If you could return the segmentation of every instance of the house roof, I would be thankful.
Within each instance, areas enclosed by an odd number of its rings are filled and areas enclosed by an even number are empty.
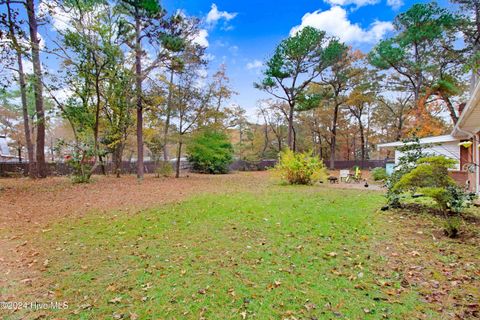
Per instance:
[[[0,136],[0,156],[7,157],[11,156],[10,153],[8,146],[6,137],[4,136]]]
[[[459,140],[459,138],[453,136],[449,134],[450,135],[443,135],[439,136],[427,137],[419,139],[419,143],[422,144],[432,144],[450,142],[454,142]],[[404,141],[395,141],[397,142],[386,143],[377,145],[377,149],[396,147],[399,147],[404,145]]]
[[[466,135],[470,136],[474,134],[480,130],[480,81],[476,86],[472,95],[470,99],[466,105],[460,117],[455,126],[454,130],[452,131],[452,135],[456,137],[466,136]]]

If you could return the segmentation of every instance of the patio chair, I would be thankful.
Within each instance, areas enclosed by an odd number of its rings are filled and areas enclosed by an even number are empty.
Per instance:
[[[362,181],[362,173],[359,167],[356,167],[355,170],[353,178],[355,182],[359,182]]]
[[[348,173],[348,175],[344,182],[348,183],[353,182],[358,183],[362,181],[362,173],[359,167],[355,167],[355,169],[353,173],[352,174],[349,170]]]
[[[349,170],[340,170],[340,172],[339,177],[341,182],[347,182],[350,172],[349,174]]]

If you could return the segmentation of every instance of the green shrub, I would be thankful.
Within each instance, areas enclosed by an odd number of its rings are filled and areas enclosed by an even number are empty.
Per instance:
[[[379,167],[372,169],[371,174],[374,181],[378,181],[385,180],[389,177],[388,176],[385,168]]]
[[[456,217],[450,217],[446,219],[444,225],[444,229],[445,235],[446,235],[451,238],[455,238],[458,236],[461,226],[462,222],[460,218],[455,216]]]
[[[456,187],[455,181],[449,176],[448,171],[449,168],[453,168],[456,162],[443,156],[433,156],[431,157],[420,158],[416,163],[417,166],[409,172],[400,177],[399,179],[392,188],[393,193],[398,194],[404,192],[419,192],[433,199],[437,204],[440,210],[446,211],[451,207],[452,199],[452,193]]]
[[[399,159],[398,163],[395,167],[394,171],[388,178],[386,183],[387,189],[387,195],[386,195],[389,205],[394,208],[397,208],[401,206],[401,195],[398,191],[394,190],[394,187],[399,180],[406,174],[418,166],[417,161],[422,158],[429,156],[429,154],[424,152],[424,148],[430,147],[427,145],[421,145],[418,137],[412,137],[414,138],[407,139],[403,141],[403,145],[397,149],[403,154]]]
[[[457,213],[461,213],[465,209],[472,205],[473,201],[476,197],[475,193],[468,193],[463,189],[456,185],[452,186],[447,186],[447,190],[449,193],[450,197],[448,206],[451,211]]]
[[[430,157],[421,158],[416,162],[417,166],[409,172],[400,177],[393,187],[393,191],[400,191],[398,192],[410,191],[414,192],[420,188],[445,188],[456,185],[455,181],[449,176],[448,169],[453,168],[456,162],[455,160],[447,158],[443,156],[432,156]]]
[[[432,198],[437,204],[440,210],[445,211],[449,210],[449,205],[451,201],[451,195],[448,190],[447,188],[435,187],[429,187],[427,188],[422,188],[418,189],[418,193],[419,192],[425,196]]]
[[[432,198],[436,203],[438,207],[444,214],[446,219],[444,229],[445,233],[451,237],[456,237],[459,231],[460,223],[454,218],[449,217],[447,213],[460,213],[466,208],[470,206],[473,199],[472,195],[468,194],[462,189],[456,185],[455,181],[449,176],[448,169],[454,167],[456,161],[442,156],[433,156],[419,159],[416,167],[406,174],[402,176],[392,189],[395,194],[408,191],[413,192],[419,192],[425,196]]]
[[[65,162],[72,170],[71,179],[72,183],[79,183],[77,184],[85,183],[89,183],[92,175],[95,168],[95,159],[94,152],[90,149],[82,149],[78,148],[69,155],[65,156]]]
[[[173,172],[174,172],[173,167],[171,163],[167,161],[160,161],[157,166],[155,170],[156,176],[158,177],[162,176],[164,177],[168,177],[172,176]]]
[[[192,165],[192,169],[197,172],[214,174],[223,173],[227,173],[229,170],[229,166],[233,160],[233,147],[227,135],[221,132],[210,130],[204,130],[193,137],[187,147],[187,154],[188,160]]]
[[[327,171],[322,161],[317,157],[308,152],[302,153],[296,153],[290,150],[281,152],[279,162],[275,167],[274,170],[281,178],[281,179],[290,184],[300,184],[305,185],[325,180],[327,176]]]

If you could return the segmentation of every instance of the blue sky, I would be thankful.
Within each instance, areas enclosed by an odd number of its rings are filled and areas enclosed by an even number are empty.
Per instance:
[[[259,99],[269,98],[269,95],[254,88],[253,83],[261,79],[262,64],[269,58],[278,43],[296,29],[309,25],[322,29],[330,35],[336,36],[354,48],[367,52],[381,39],[389,36],[393,31],[392,21],[397,14],[408,9],[416,1],[408,0],[297,0],[293,1],[281,0],[161,0],[162,4],[170,14],[182,9],[187,15],[199,17],[202,21],[202,31],[196,41],[208,47],[207,52],[211,58],[209,69],[210,75],[214,73],[222,62],[226,64],[232,87],[238,94],[232,98],[231,103],[238,104],[247,110],[250,117],[254,121],[256,104]],[[55,30],[60,30],[68,25],[68,19],[57,16],[52,25],[42,25],[39,33],[48,46],[52,46],[52,40],[56,38]],[[50,59],[43,61],[51,71],[58,70],[58,60],[51,56]],[[440,0],[440,6],[452,6],[445,0]],[[39,7],[52,1],[49,0],[38,1]],[[27,69],[31,67],[31,63],[27,63]]]
[[[298,0],[294,1],[280,0],[245,0],[241,1],[227,0],[164,0],[163,4],[170,13],[180,8],[190,15],[194,15],[203,19],[208,43],[208,53],[214,57],[210,64],[210,72],[214,71],[220,63],[225,63],[233,87],[239,94],[232,99],[232,103],[238,103],[249,111],[250,116],[253,116],[257,99],[268,98],[268,95],[253,88],[253,83],[261,78],[261,66],[259,62],[264,62],[274,50],[275,46],[297,26],[312,25],[323,29],[332,35],[337,36],[353,47],[366,52],[380,39],[388,36],[392,30],[391,22],[398,13],[404,11],[417,1],[387,0]],[[444,6],[449,4],[442,2]]]

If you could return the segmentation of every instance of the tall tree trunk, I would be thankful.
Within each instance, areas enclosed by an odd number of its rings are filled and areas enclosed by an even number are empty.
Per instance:
[[[182,137],[180,135],[180,141],[179,139],[177,154],[176,169],[176,173],[175,177],[178,178],[180,177],[180,163],[182,147],[183,143],[182,141]]]
[[[263,130],[264,128],[264,145],[261,153],[262,159],[265,157],[265,154],[269,144],[268,130],[268,126],[269,125],[265,124]]]
[[[319,143],[318,141],[319,150],[318,148],[319,157],[322,161],[324,160],[323,151],[322,143],[322,139],[320,134],[318,134]]]
[[[14,23],[12,18],[12,14],[10,6],[10,1],[6,1],[7,9],[8,21],[9,27],[9,31],[11,38],[16,54],[18,67],[19,79],[20,92],[21,96],[22,110],[24,129],[27,151],[28,162],[28,168],[29,176],[33,178],[36,176],[35,171],[34,150],[31,137],[31,133],[29,120],[27,100],[25,75],[23,66],[22,53],[22,49],[17,40],[14,28]]]
[[[114,151],[112,155],[113,159],[114,169],[115,174],[117,178],[120,178],[122,162],[123,151],[124,147],[124,142],[117,144]]]
[[[368,105],[367,108],[367,125],[365,139],[365,140],[366,160],[370,159],[370,152],[369,154],[370,147],[369,145],[370,141],[369,136],[370,138],[370,128],[371,122],[370,109],[370,105]]]
[[[296,149],[296,131],[294,125],[293,127],[293,122],[292,124],[293,140],[293,149],[292,149],[295,153]]]
[[[94,126],[94,145],[95,157],[95,161],[97,161],[97,156],[101,167],[101,171],[103,175],[106,175],[106,171],[104,162],[102,157],[99,152],[99,143],[98,139],[99,133],[99,123],[101,103],[100,82],[99,76],[100,71],[98,67],[96,59],[95,58],[96,72],[95,82],[96,98],[95,123]]]
[[[50,141],[50,148],[51,162],[55,162],[55,156],[54,151],[53,138],[51,138]]]
[[[171,106],[173,91],[173,82],[174,72],[173,68],[169,71],[171,71],[170,75],[169,90],[167,100],[166,120],[165,125],[163,139],[163,155],[164,161],[168,161],[169,159],[168,152],[168,148],[167,144],[168,140],[168,134],[170,122],[171,112]]]
[[[359,123],[361,147],[361,156],[362,164],[366,157],[366,148],[365,139],[364,128],[362,123],[360,119],[358,119]]]
[[[144,175],[144,165],[143,142],[143,117],[142,94],[142,71],[141,60],[142,56],[141,37],[141,22],[139,16],[138,9],[136,9],[135,24],[135,36],[136,40],[135,51],[135,58],[136,80],[136,96],[137,118],[137,128],[136,132],[137,136],[137,179],[143,179]]]
[[[45,121],[43,97],[43,91],[42,72],[40,56],[37,20],[36,20],[34,0],[26,0],[26,6],[29,24],[31,46],[34,78],[34,90],[36,114],[36,126],[37,130],[36,139],[36,166],[37,168],[36,173],[37,177],[44,178],[46,177],[45,151]]]
[[[295,146],[293,128],[293,124],[294,110],[295,106],[292,102],[290,105],[289,111],[288,126],[288,146],[290,150],[294,151]]]
[[[440,97],[441,96],[443,101],[446,103],[451,119],[452,120],[454,124],[456,124],[458,120],[458,116],[457,115],[454,107],[450,99],[446,94],[442,93],[440,93]]]
[[[335,105],[333,117],[331,130],[330,147],[330,169],[334,169],[335,162],[336,144],[336,140],[337,124],[338,118],[339,106],[337,102]]]
[[[28,163],[29,172],[29,176],[33,178],[35,177],[35,169],[34,150],[31,137],[30,125],[29,120],[27,100],[26,91],[26,85],[22,59],[21,53],[17,52],[18,65],[19,69],[19,79],[20,89],[22,108],[22,112],[25,138],[27,150]]]
[[[107,173],[104,159],[103,158],[100,154],[98,157],[98,162],[99,160],[102,175],[107,175]]]

